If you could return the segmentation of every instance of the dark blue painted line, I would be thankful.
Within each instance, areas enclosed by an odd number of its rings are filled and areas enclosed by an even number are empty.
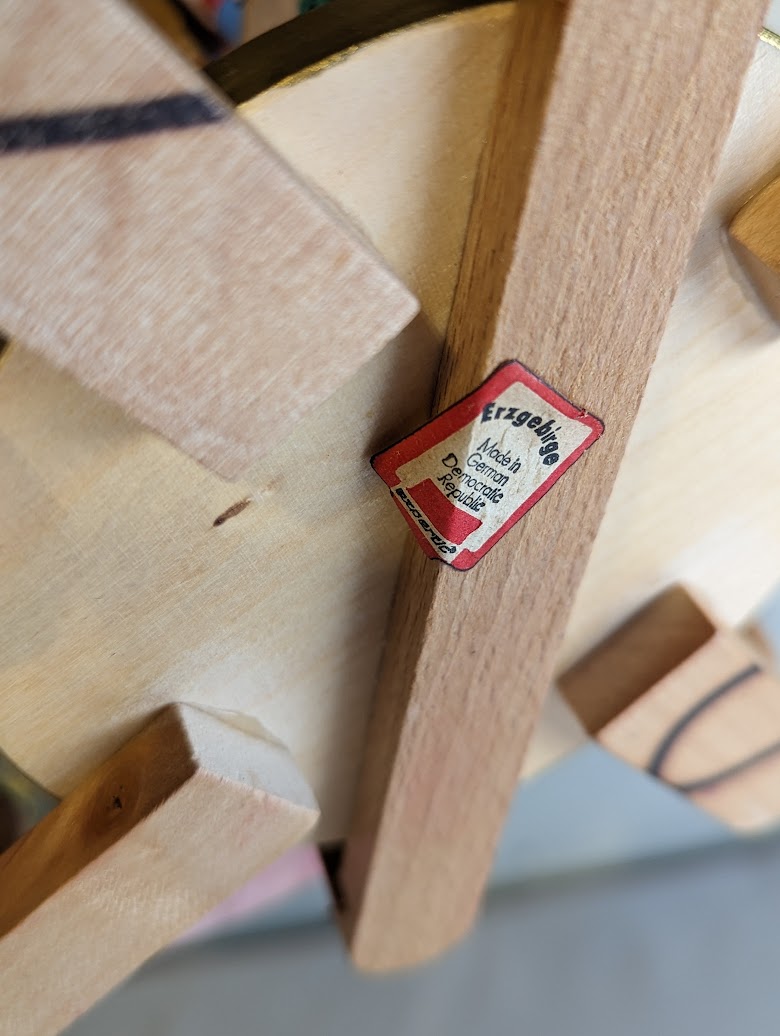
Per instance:
[[[144,102],[89,108],[43,115],[23,116],[0,120],[0,155],[41,150],[52,148],[111,142],[131,137],[210,124],[221,121],[229,116],[229,111],[205,96],[196,94],[176,94]]]

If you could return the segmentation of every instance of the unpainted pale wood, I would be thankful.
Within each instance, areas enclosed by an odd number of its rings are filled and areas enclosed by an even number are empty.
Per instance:
[[[288,746],[317,794],[324,815],[316,836],[333,841],[345,833],[400,555],[407,534],[368,458],[421,424],[429,409],[438,354],[452,299],[475,168],[509,35],[513,4],[497,2],[390,34],[259,97],[241,111],[290,164],[335,199],[420,297],[425,314],[294,429],[234,487],[225,483],[27,350],[14,344],[0,361],[0,664],[0,745],[47,788],[63,796],[141,727],[159,706],[175,699],[255,716]],[[780,160],[780,107],[765,101],[780,92],[780,51],[759,45],[694,251],[674,304],[656,364],[561,647],[560,666],[564,670],[668,583],[684,580],[730,626],[740,625],[775,583],[780,567],[780,482],[767,459],[780,454],[780,423],[764,420],[757,443],[756,413],[774,413],[780,372],[778,329],[742,290],[722,228]],[[567,708],[553,700],[523,765],[528,775],[583,743]],[[733,457],[724,493],[724,420]],[[214,521],[246,498],[250,504],[215,528]]]
[[[678,586],[656,598],[560,678],[558,686],[590,733],[608,750],[625,761],[652,774],[731,827],[744,832],[753,832],[780,822],[780,681],[767,670],[755,648],[738,634],[717,624],[686,590]]]
[[[95,771],[50,814],[0,857],[0,1033],[9,1036],[46,1036],[61,1030],[149,957],[307,833],[319,816],[314,797],[286,750],[257,732],[240,729],[214,716],[186,706],[171,706],[161,712],[145,729]]]
[[[310,193],[184,61],[126,5],[115,0],[54,0],[45,6],[14,0],[4,4],[0,67],[0,326],[223,476],[235,477],[284,438],[302,415],[324,399],[399,332],[415,314],[418,304],[367,243]],[[78,139],[85,123],[114,134],[113,140]],[[69,130],[65,144],[51,140]]]
[[[735,252],[745,269],[760,298],[774,318],[780,321],[780,177],[763,188],[744,205],[731,222],[729,229]]]
[[[359,966],[373,971],[412,965],[447,948],[471,926],[524,753],[556,663],[566,621],[619,466],[676,289],[691,247],[752,52],[764,5],[700,1],[681,9],[665,0],[624,3],[616,19],[614,6],[601,0],[576,0],[571,4],[521,2],[507,70],[478,176],[437,396],[436,410],[446,408],[484,380],[503,360],[519,359],[570,400],[604,420],[606,434],[467,576],[428,561],[416,547],[409,550],[401,570],[354,813],[336,880],[350,952]]]
[[[128,0],[190,63],[197,67],[204,63],[204,55],[188,28],[183,12],[172,4],[170,0]]]

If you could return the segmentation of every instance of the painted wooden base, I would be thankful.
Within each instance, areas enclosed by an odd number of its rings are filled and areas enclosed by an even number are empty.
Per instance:
[[[718,625],[685,589],[676,586],[655,599],[560,678],[559,687],[591,735],[615,755],[657,777],[733,828],[750,832],[780,823],[780,680],[768,672],[757,650],[739,635]]]
[[[313,796],[285,749],[257,733],[187,706],[170,706],[92,774],[51,813],[0,858],[0,1035],[5,1036],[47,1036],[58,1032],[149,957],[308,832],[319,815]]]

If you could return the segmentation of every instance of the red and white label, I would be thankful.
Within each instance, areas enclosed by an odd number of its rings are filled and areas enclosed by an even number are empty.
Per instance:
[[[508,361],[473,392],[403,440],[372,458],[372,465],[389,487],[393,498],[426,554],[461,570],[471,569],[552,486],[558,479],[601,435],[605,427],[597,417],[577,408],[517,361]]]

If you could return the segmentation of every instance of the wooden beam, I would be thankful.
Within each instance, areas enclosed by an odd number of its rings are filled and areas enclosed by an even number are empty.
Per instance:
[[[604,0],[575,0],[569,5],[521,0],[510,60],[477,183],[436,405],[442,410],[471,391],[503,361],[518,358],[568,399],[604,420],[604,438],[466,575],[427,560],[416,545],[409,550],[400,577],[350,834],[334,877],[350,948],[357,965],[371,971],[406,966],[435,955],[465,933],[474,919],[517,774],[555,659],[576,590],[613,483],[714,173],[760,24],[763,3],[698,0],[682,8],[668,0],[630,0],[618,9]]]
[[[57,1033],[148,958],[307,833],[319,815],[311,792],[284,748],[201,711],[182,705],[169,707],[90,776],[30,832],[0,857],[0,967],[4,976],[0,996],[0,1035],[5,1036],[45,1036]]]
[[[221,100],[211,87],[126,5],[115,0],[53,1],[43,6],[12,0],[4,5],[0,58],[0,327],[219,473],[232,478],[286,435],[297,419],[329,395],[410,322],[417,303],[366,242],[314,196]]]
[[[656,598],[559,678],[558,686],[588,731],[611,753],[658,778],[727,825],[743,832],[754,832],[775,825],[780,818],[780,682],[768,672],[757,650],[737,633],[717,623],[685,588],[675,587]]]
[[[254,715],[282,737],[312,784],[324,815],[317,832],[332,842],[345,836],[400,558],[408,533],[366,458],[425,421],[455,284],[478,157],[514,23],[514,2],[463,11],[389,35],[256,100],[246,114],[285,160],[346,208],[421,299],[435,335],[419,334],[423,320],[406,331],[294,430],[241,485],[226,484],[26,349],[12,344],[0,357],[1,525],[0,571],[1,651],[6,677],[0,702],[0,745],[41,784],[62,797],[148,721],[153,711],[172,699]],[[780,109],[765,104],[767,90],[780,91],[780,50],[759,43],[684,280],[559,652],[558,667],[567,668],[669,582],[687,579],[729,626],[739,626],[770,591],[780,564],[780,481],[766,478],[767,457],[780,454],[780,425],[764,422],[760,451],[755,448],[755,411],[773,412],[780,369],[780,337],[740,288],[721,233],[724,222],[780,162]],[[522,770],[581,744],[552,708],[539,721]],[[740,461],[729,468],[729,494],[722,492],[723,398],[729,396],[729,443]],[[248,497],[252,504],[217,527],[213,521]],[[299,478],[315,441],[321,444],[321,460]],[[328,586],[328,608],[310,589]],[[298,625],[279,620],[289,610]]]
[[[765,186],[744,205],[731,222],[729,229],[733,248],[762,302],[776,320],[780,320],[780,177]]]

